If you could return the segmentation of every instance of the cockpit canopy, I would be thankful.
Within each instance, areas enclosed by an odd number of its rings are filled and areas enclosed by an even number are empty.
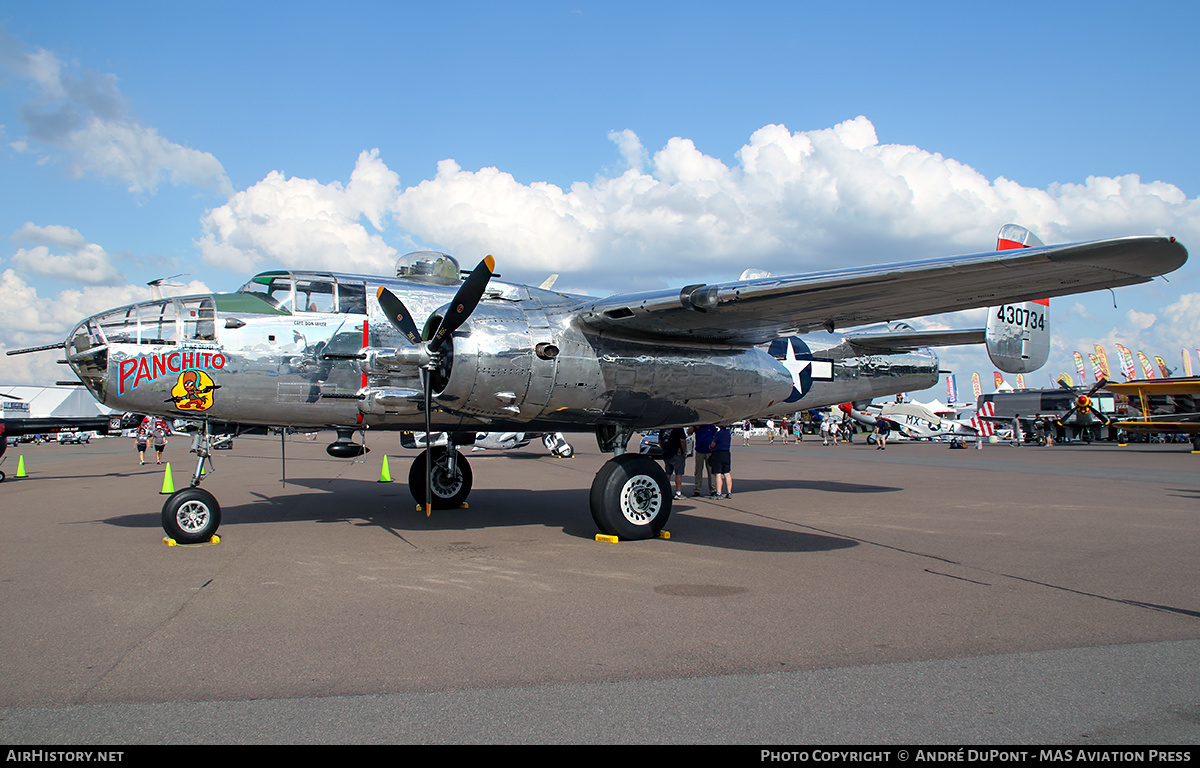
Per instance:
[[[432,284],[445,285],[454,285],[460,282],[460,266],[456,259],[447,254],[433,251],[418,251],[402,255],[396,262],[396,276]]]
[[[314,273],[279,271],[259,273],[231,296],[253,296],[265,303],[252,306],[238,303],[227,294],[218,295],[218,308],[231,311],[284,314],[297,312],[346,313],[366,314],[365,288],[362,280],[336,276],[330,273]]]

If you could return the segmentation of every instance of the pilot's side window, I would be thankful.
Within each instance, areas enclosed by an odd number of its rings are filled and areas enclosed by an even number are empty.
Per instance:
[[[291,278],[277,278],[272,281],[268,294],[269,301],[279,309],[289,312],[293,309],[292,300],[293,302],[292,283]]]
[[[301,279],[297,279],[296,284],[297,310],[301,311],[320,312],[326,313],[336,311],[334,285],[330,282]]]

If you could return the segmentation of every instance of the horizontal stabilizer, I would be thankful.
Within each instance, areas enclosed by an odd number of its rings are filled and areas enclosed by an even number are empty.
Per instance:
[[[925,347],[937,347],[973,344],[981,344],[985,342],[985,329],[970,329],[966,330],[897,331],[893,332],[847,333],[847,341],[855,346],[872,352],[883,353],[894,353],[905,352]]]

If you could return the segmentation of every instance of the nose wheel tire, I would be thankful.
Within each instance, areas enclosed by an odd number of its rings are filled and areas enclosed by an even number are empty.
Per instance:
[[[432,508],[441,510],[458,508],[465,502],[472,488],[473,476],[469,463],[461,453],[454,451],[454,465],[452,469],[447,469],[446,448],[433,448],[432,498]],[[423,505],[425,501],[426,465],[426,455],[423,450],[410,466],[409,479],[410,492],[417,503]]]
[[[212,494],[195,486],[175,492],[169,496],[162,509],[162,525],[168,536],[182,544],[195,544],[209,541],[218,529],[221,519],[220,506]]]
[[[639,454],[623,454],[607,462],[597,474],[592,485],[590,500],[593,519],[601,532],[627,540],[651,539],[663,529],[670,514],[672,502],[669,479],[657,462]]]

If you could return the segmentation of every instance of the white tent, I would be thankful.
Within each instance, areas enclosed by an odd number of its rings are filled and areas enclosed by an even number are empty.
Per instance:
[[[7,419],[26,418],[85,418],[109,415],[120,412],[106,407],[97,402],[85,387],[55,387],[9,386],[0,385],[0,402],[3,408],[3,417]]]

